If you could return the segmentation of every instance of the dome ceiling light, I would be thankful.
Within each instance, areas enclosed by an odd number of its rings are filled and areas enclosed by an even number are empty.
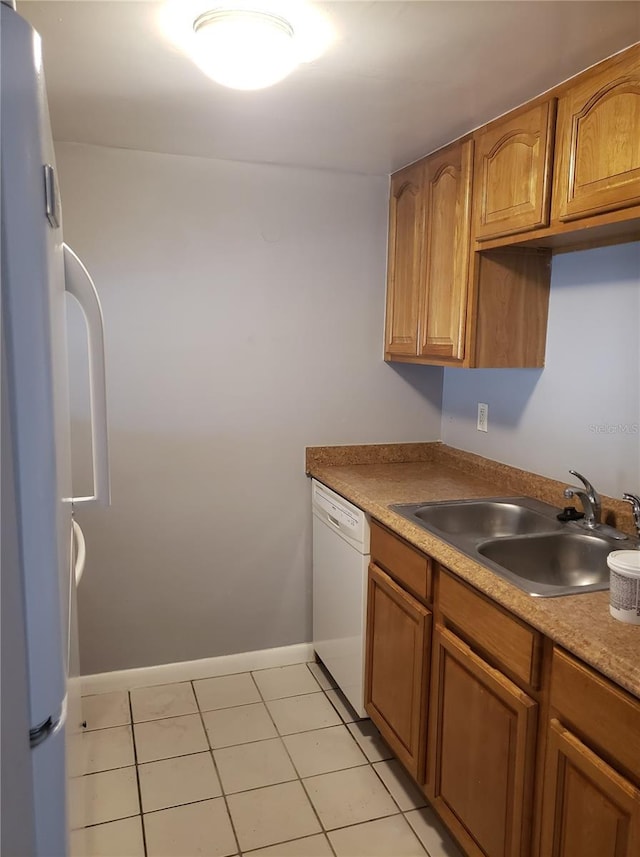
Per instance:
[[[325,51],[332,40],[332,31],[326,19],[313,7],[299,0],[265,2],[260,0],[221,3],[212,7],[208,2],[170,3],[164,8],[163,27],[166,35],[192,59],[206,75],[222,85],[235,89],[248,90],[262,89],[281,81],[301,63],[312,61]]]
[[[239,89],[259,89],[273,85],[288,75],[298,64],[294,43],[294,30],[290,23],[282,17],[262,11],[245,9],[215,9],[199,16],[194,23],[194,30],[200,43],[197,52],[197,64],[214,80],[227,87]]]

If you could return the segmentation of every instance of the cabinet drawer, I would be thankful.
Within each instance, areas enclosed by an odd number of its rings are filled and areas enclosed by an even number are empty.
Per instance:
[[[551,685],[551,705],[563,721],[572,727],[584,737],[587,743],[595,747],[600,753],[620,765],[636,783],[640,783],[640,701],[636,699],[582,663],[556,647],[553,655]]]
[[[394,578],[421,599],[427,601],[431,600],[432,594],[432,561],[427,557],[414,549],[406,543],[372,521],[371,528],[371,553],[372,559],[378,565],[384,569]]]
[[[439,580],[439,604],[441,612],[457,629],[462,636],[479,647],[509,675],[535,689],[539,688],[543,637],[537,631],[491,602],[441,569]]]

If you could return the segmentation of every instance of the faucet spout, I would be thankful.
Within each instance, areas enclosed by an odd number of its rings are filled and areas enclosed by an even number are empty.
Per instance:
[[[638,536],[640,539],[640,496],[625,492],[623,495],[623,499],[631,504],[633,517]]]
[[[593,486],[586,478],[575,470],[568,471],[583,483],[584,488],[569,486],[564,490],[564,496],[568,499],[575,497],[580,498],[584,512],[584,526],[590,529],[595,529],[601,520],[601,500],[599,495]]]

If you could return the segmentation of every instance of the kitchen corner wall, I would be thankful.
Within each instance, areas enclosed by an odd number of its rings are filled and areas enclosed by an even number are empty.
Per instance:
[[[569,483],[575,480],[567,471],[572,468],[586,475],[602,493],[620,497],[623,491],[640,492],[640,242],[556,255],[553,260],[545,370],[444,370],[442,438],[447,444]],[[479,402],[489,403],[488,433],[477,432],[477,406]]]
[[[79,589],[83,673],[195,659],[311,640],[310,484],[304,475],[304,446],[317,444],[418,441],[440,438],[442,370],[384,365],[382,357],[388,179],[384,178],[173,156],[62,143],[56,147],[64,210],[65,237],[91,270],[103,303],[106,337],[113,504],[109,509],[81,509],[78,516],[87,538],[87,569]],[[77,311],[70,311],[75,492],[88,490],[88,457],[83,342]]]

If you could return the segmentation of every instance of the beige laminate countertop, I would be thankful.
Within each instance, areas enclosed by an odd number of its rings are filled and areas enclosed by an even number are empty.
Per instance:
[[[409,449],[408,457],[428,459],[420,461],[384,461],[380,463],[331,463],[331,455],[313,454],[325,450],[369,450],[364,459],[371,458],[374,447],[311,448],[307,453],[307,472],[369,514],[374,518],[556,642],[636,696],[640,698],[640,627],[619,622],[610,616],[608,591],[548,598],[530,596],[440,539],[390,510],[390,504],[506,496],[535,496],[559,506],[564,505],[561,493],[558,500],[550,499],[559,489],[559,483],[464,453],[460,454],[441,444],[421,444],[378,448],[395,450],[401,459],[400,448]],[[607,507],[618,513],[617,524],[624,516],[624,507],[611,500]],[[335,456],[335,461],[363,458],[346,454]]]

